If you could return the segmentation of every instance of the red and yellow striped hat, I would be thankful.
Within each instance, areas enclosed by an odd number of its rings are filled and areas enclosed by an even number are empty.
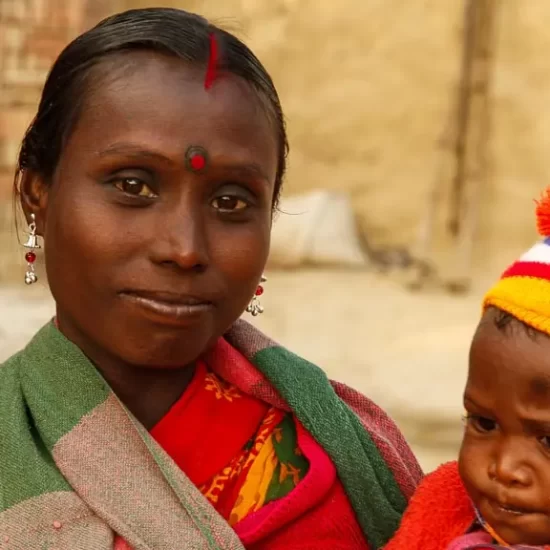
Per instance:
[[[550,187],[536,204],[537,229],[544,238],[541,242],[537,243],[506,270],[500,279],[489,291],[484,298],[483,309],[493,306],[505,311],[533,328],[550,335]]]

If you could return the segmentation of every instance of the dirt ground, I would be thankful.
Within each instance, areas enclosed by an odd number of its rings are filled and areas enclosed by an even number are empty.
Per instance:
[[[461,394],[466,374],[468,347],[478,316],[482,288],[465,297],[454,297],[438,292],[412,293],[393,280],[368,272],[316,271],[270,273],[263,298],[265,313],[256,321],[257,325],[276,340],[325,369],[330,376],[347,383],[371,397],[392,415],[406,435],[425,469],[430,470],[440,463],[456,456],[461,432]],[[21,347],[30,337],[53,313],[53,305],[45,286],[32,287],[0,287],[0,362]]]

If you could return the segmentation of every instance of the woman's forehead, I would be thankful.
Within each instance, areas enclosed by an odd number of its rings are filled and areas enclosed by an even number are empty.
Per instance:
[[[140,52],[120,59],[111,59],[104,67],[96,68],[90,82],[91,86],[68,144],[72,154],[79,151],[99,153],[117,143],[135,143],[168,153],[184,150],[191,144],[202,144],[213,154],[249,156],[269,174],[275,176],[277,160],[276,134],[262,100],[248,83],[233,75],[221,73],[212,87],[206,91],[204,84],[204,68],[191,66],[175,57],[146,52]]]

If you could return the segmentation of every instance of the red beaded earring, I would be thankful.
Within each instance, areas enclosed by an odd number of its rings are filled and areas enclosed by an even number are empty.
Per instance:
[[[27,270],[25,274],[25,284],[30,285],[37,282],[38,278],[35,272],[34,264],[36,257],[34,250],[41,248],[38,242],[38,240],[35,214],[30,214],[31,220],[29,227],[29,235],[27,241],[24,245],[25,248],[29,249],[25,255],[25,259],[27,262]]]
[[[262,275],[260,282],[250,303],[246,309],[246,311],[255,317],[264,312],[264,310],[258,298],[264,293],[264,289],[261,283],[264,283],[268,280]]]

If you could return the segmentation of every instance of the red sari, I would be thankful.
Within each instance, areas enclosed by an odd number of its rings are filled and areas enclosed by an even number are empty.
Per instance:
[[[248,550],[316,549],[357,550],[369,548],[331,461],[325,452],[291,414],[275,408],[227,383],[208,368],[205,363],[200,362],[190,385],[180,399],[152,430],[151,434],[218,512],[233,528]],[[116,550],[128,548],[119,538],[115,546]]]

